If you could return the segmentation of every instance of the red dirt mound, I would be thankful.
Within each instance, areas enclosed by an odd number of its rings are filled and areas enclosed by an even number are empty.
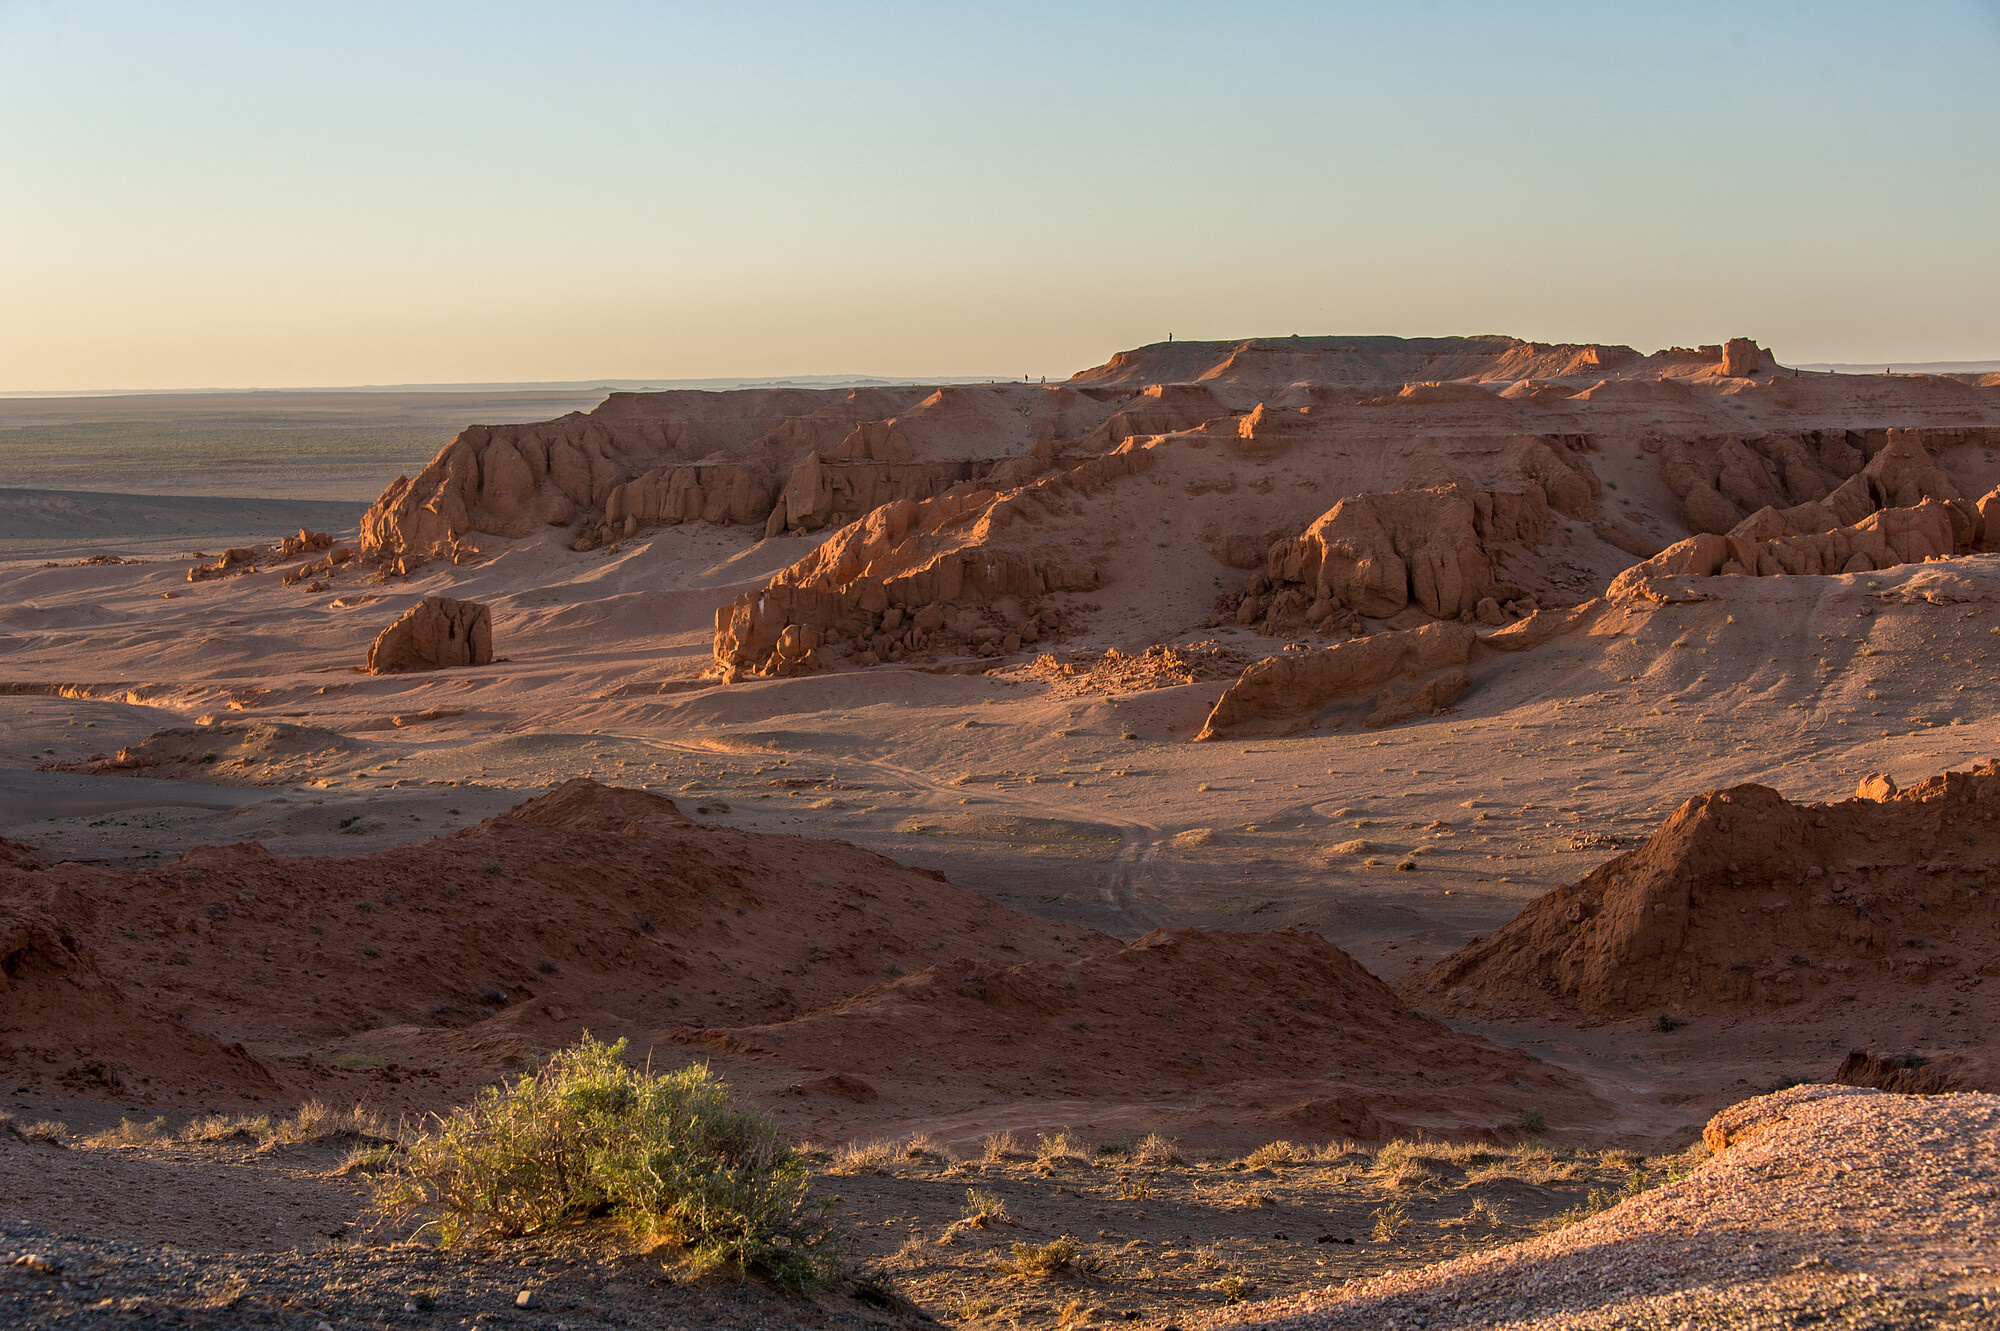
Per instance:
[[[0,1075],[9,1091],[52,1083],[66,1094],[152,1100],[164,1097],[201,1097],[219,1089],[230,1097],[257,1100],[281,1090],[270,1070],[242,1048],[190,1029],[171,1015],[135,1001],[101,974],[91,949],[40,911],[0,908]],[[36,862],[26,848],[0,841],[0,864],[9,868]],[[87,913],[70,901],[68,914]]]
[[[1596,1124],[1604,1109],[1576,1077],[1409,1011],[1391,989],[1317,934],[1290,930],[1248,933],[1159,930],[1102,956],[1012,965],[961,959],[886,983],[788,1022],[678,1033],[683,1042],[715,1051],[745,1083],[825,1074],[794,1085],[802,1096],[856,1101],[859,1082],[883,1119],[959,1114],[991,1124],[1026,1121],[1041,1106],[1045,1120],[1073,1125],[1110,1116],[1171,1132],[1202,1128],[1201,1137],[1379,1137],[1425,1130],[1481,1133],[1539,1107],[1558,1128]],[[856,1114],[841,1107],[842,1124],[851,1131]]]
[[[276,856],[255,843],[193,850],[173,865],[123,871],[78,864],[0,868],[0,913],[19,916],[21,938],[62,937],[79,959],[94,954],[107,996],[81,1024],[54,1005],[45,1019],[67,1039],[99,1048],[151,1039],[149,1005],[177,1012],[191,1030],[262,1053],[295,1094],[318,1093],[329,1080],[371,1075],[328,1065],[402,1064],[442,1069],[443,1081],[404,1085],[399,1068],[381,1067],[371,1094],[428,1101],[494,1075],[587,1026],[605,1036],[697,1023],[783,1020],[946,957],[965,955],[996,965],[1116,948],[1116,939],[1048,924],[855,846],[697,826],[665,799],[576,779],[546,796],[447,837],[349,858]],[[64,1071],[50,1063],[22,1075],[43,1081]]]
[[[2000,762],[1945,774],[1878,800],[1862,798],[1820,805],[1790,803],[1768,787],[1744,785],[1695,797],[1675,812],[1643,846],[1612,859],[1577,884],[1543,896],[1490,938],[1467,947],[1405,985],[1404,997],[1446,1012],[1496,1018],[1602,1019],[1663,1012],[1753,1012],[1821,1002],[1845,1002],[1846,1028],[1871,1004],[1904,1011],[1919,997],[1950,1008],[1950,1018],[1991,1005],[2000,971]]]

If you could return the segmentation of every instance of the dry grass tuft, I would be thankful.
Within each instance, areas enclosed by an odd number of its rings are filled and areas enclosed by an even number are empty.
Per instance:
[[[84,1139],[84,1144],[92,1147],[120,1149],[156,1146],[171,1140],[163,1117],[157,1117],[152,1120],[143,1122],[122,1117],[117,1127],[105,1130]]]
[[[1038,1164],[1050,1167],[1068,1164],[1083,1164],[1088,1162],[1090,1153],[1088,1148],[1066,1128],[1053,1134],[1043,1133],[1039,1135],[1034,1155]]]
[[[1288,1140],[1281,1140],[1268,1143],[1253,1150],[1243,1159],[1246,1165],[1253,1168],[1259,1168],[1299,1162],[1311,1158],[1312,1153],[1309,1148],[1303,1148]]]
[[[948,1163],[957,1161],[957,1157],[930,1134],[918,1134],[911,1137],[899,1150],[903,1160],[937,1163]]]
[[[293,1115],[271,1124],[265,1146],[308,1142],[336,1136],[388,1139],[391,1131],[378,1115],[357,1103],[345,1111],[336,1111],[319,1101],[305,1101]]]
[[[1224,1294],[1227,1304],[1233,1305],[1240,1303],[1255,1289],[1255,1285],[1241,1274],[1232,1273],[1224,1276],[1202,1287]]]
[[[1132,1163],[1155,1166],[1169,1166],[1185,1164],[1185,1160],[1174,1141],[1154,1132],[1146,1136],[1133,1148],[1130,1157]]]
[[[68,1146],[70,1132],[66,1124],[53,1120],[43,1120],[27,1123],[15,1119],[10,1115],[0,1114],[0,1126],[24,1141],[33,1141],[64,1148]]]
[[[970,1187],[966,1193],[966,1200],[961,1219],[963,1225],[973,1228],[984,1228],[991,1224],[1011,1222],[1012,1218],[1001,1198],[994,1194]]]
[[[982,1159],[989,1163],[1002,1163],[1030,1158],[1029,1154],[1021,1149],[1013,1132],[1004,1131],[987,1135],[982,1142]]]
[[[1394,1242],[1403,1233],[1409,1222],[1407,1211],[1402,1202],[1394,1202],[1373,1212],[1371,1235],[1374,1241],[1385,1243]]]
[[[181,1140],[190,1144],[209,1144],[235,1139],[263,1142],[272,1139],[274,1130],[268,1115],[253,1116],[212,1114],[194,1117],[182,1130]]]
[[[1210,827],[1184,830],[1173,837],[1173,843],[1177,848],[1190,849],[1210,844],[1214,837],[1214,831]]]
[[[826,1167],[826,1173],[838,1175],[880,1174],[900,1157],[900,1148],[894,1143],[879,1141],[865,1144],[851,1143],[836,1149]]]
[[[993,1267],[1002,1273],[1027,1278],[1046,1278],[1067,1274],[1091,1274],[1104,1266],[1104,1257],[1086,1249],[1069,1235],[1063,1235],[1045,1244],[1035,1245],[1018,1242],[1011,1245],[1010,1256],[993,1258]]]

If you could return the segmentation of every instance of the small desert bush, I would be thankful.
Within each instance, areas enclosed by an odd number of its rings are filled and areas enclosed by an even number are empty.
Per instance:
[[[1253,1283],[1241,1274],[1231,1273],[1212,1282],[1204,1287],[1223,1294],[1228,1304],[1239,1304],[1255,1287]]]
[[[1476,1198],[1463,1216],[1447,1219],[1439,1223],[1445,1228],[1486,1229],[1496,1229],[1505,1225],[1505,1218],[1484,1198]]]
[[[1209,844],[1214,838],[1213,829],[1205,828],[1183,830],[1172,838],[1176,848],[1189,849]]]
[[[994,1257],[993,1266],[1004,1274],[1028,1277],[1047,1277],[1071,1273],[1087,1274],[1101,1269],[1104,1258],[1087,1250],[1069,1235],[1063,1235],[1045,1244],[1035,1245],[1019,1242],[1012,1244],[1009,1257]]]
[[[1348,1160],[1367,1156],[1368,1152],[1361,1144],[1351,1139],[1325,1142],[1312,1150],[1311,1159],[1319,1163],[1340,1163]]]
[[[1391,1176],[1400,1171],[1404,1164],[1416,1156],[1418,1145],[1406,1139],[1396,1138],[1384,1144],[1376,1153],[1373,1167],[1375,1172]]]
[[[579,1043],[553,1054],[538,1071],[505,1086],[486,1088],[471,1105],[434,1119],[431,1128],[406,1140],[402,1164],[378,1184],[376,1205],[392,1218],[417,1218],[442,1244],[543,1231],[590,1216],[609,1215],[642,1236],[663,1235],[683,1244],[688,1265],[701,1273],[727,1265],[760,1270],[794,1291],[805,1292],[836,1277],[835,1232],[823,1202],[809,1196],[807,1168],[760,1113],[731,1105],[728,1088],[703,1065],[661,1075],[624,1065],[625,1040],[607,1046],[585,1034]]]
[[[1402,1233],[1409,1223],[1407,1211],[1402,1202],[1396,1202],[1372,1212],[1372,1238],[1377,1242],[1394,1242]]]
[[[1185,1160],[1174,1141],[1158,1134],[1148,1134],[1137,1143],[1130,1155],[1132,1163],[1155,1166],[1181,1165]]]

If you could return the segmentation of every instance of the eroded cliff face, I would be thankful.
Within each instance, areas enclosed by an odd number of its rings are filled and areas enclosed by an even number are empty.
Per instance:
[[[1983,880],[1993,862],[2000,811],[2000,765],[1985,762],[1967,771],[1942,773],[1901,791],[1878,777],[1854,799],[1824,804],[1792,803],[1764,786],[1744,785],[1696,796],[1667,819],[1644,845],[1611,860],[1574,885],[1545,894],[1494,935],[1465,948],[1405,985],[1404,996],[1443,1012],[1503,1019],[1531,1014],[1591,1021],[1657,1013],[1721,1012],[1783,1007],[1846,990],[1864,1001],[1892,1000],[1925,986],[1976,985],[1991,965],[2000,919]]]
[[[713,670],[724,678],[1033,649],[1095,617],[1106,598],[1160,631],[1236,624],[1272,637],[1333,643],[1437,620],[1494,627],[1592,598],[1666,595],[1689,574],[1827,575],[2000,546],[2000,394],[1973,382],[1894,375],[1858,391],[1852,378],[1796,377],[1748,338],[1645,355],[1629,348],[1485,338],[1299,338],[1141,347],[1063,383],[614,395],[595,411],[544,424],[469,428],[418,476],[391,486],[364,522],[364,553],[395,574],[434,557],[464,560],[554,527],[579,554],[679,522],[720,523],[766,537],[818,535],[820,542],[759,589],[718,608]]]
[[[1052,637],[1061,625],[1061,610],[1044,602],[1051,593],[1091,591],[1103,583],[1104,566],[1062,538],[1063,520],[1086,518],[1090,500],[1118,482],[1149,470],[1156,460],[1150,449],[1127,447],[1005,490],[969,486],[923,502],[900,499],[846,526],[756,592],[743,594],[717,612],[714,667],[724,679],[800,673],[825,666],[820,649],[845,650],[863,665],[956,646],[989,657]]]

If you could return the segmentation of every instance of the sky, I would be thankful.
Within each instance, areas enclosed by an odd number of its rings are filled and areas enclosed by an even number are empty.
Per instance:
[[[1269,335],[1486,333],[1655,347],[1753,335],[1787,363],[2000,359],[2000,0],[1727,4],[1154,2],[701,3],[70,3],[0,0],[0,391],[490,382],[820,374],[1062,376],[1148,341]]]

